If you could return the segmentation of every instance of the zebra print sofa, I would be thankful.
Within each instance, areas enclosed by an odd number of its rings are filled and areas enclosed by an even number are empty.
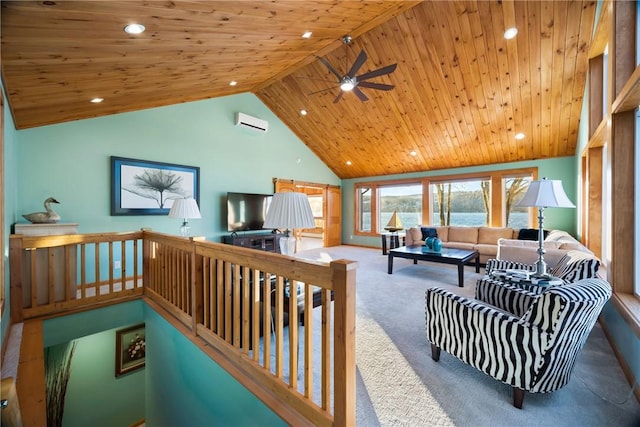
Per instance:
[[[579,353],[582,348],[604,305],[611,295],[611,287],[605,280],[594,278],[581,280],[561,286],[549,287],[539,294],[489,281],[478,281],[475,301],[439,288],[432,288],[426,291],[425,298],[426,334],[431,346],[433,360],[439,361],[441,349],[498,380],[513,387],[513,406],[521,409],[525,392],[540,393],[554,392],[567,384]]]

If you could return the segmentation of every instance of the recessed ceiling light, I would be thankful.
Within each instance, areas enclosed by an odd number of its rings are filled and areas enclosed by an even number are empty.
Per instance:
[[[145,31],[145,27],[144,25],[133,23],[135,24],[130,24],[124,27],[124,31],[129,34],[140,34],[144,32]]]
[[[231,86],[235,86],[237,85],[237,81],[234,80],[230,82],[229,85]]]
[[[521,132],[516,134],[515,135],[515,139],[517,140],[521,140],[525,138],[525,134]]]
[[[415,151],[411,151],[409,154],[412,156],[417,156],[417,152]]]
[[[102,98],[97,98],[99,97],[95,98],[94,98],[89,101],[92,103],[100,103],[104,101],[104,99]]]
[[[301,109],[300,112],[301,115],[305,116],[309,113],[304,109]]]
[[[517,35],[518,31],[517,28],[513,27],[511,27],[504,32],[504,38],[510,40],[508,39],[512,39]]]
[[[347,162],[346,160],[346,165],[350,166],[351,164],[352,166],[352,163],[349,159]]]
[[[303,33],[302,38],[310,38],[312,34],[312,32],[310,31],[305,31],[307,32]]]

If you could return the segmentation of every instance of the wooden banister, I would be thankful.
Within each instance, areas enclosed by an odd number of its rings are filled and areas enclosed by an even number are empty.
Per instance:
[[[13,322],[65,314],[144,296],[184,326],[197,344],[208,354],[214,354],[221,366],[233,365],[236,378],[259,397],[268,390],[276,399],[263,399],[280,416],[298,424],[301,417],[311,425],[355,426],[355,281],[356,263],[340,259],[330,263],[306,260],[230,245],[208,242],[201,238],[186,238],[143,230],[130,233],[103,233],[37,237],[12,235],[10,240],[11,310]],[[319,380],[320,395],[314,395],[314,384]],[[121,261],[121,272],[117,272],[116,261]],[[205,345],[217,351],[206,351]]]

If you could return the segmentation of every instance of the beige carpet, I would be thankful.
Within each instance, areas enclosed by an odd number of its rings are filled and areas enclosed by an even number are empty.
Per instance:
[[[357,426],[578,426],[640,426],[640,404],[633,398],[627,400],[630,388],[599,325],[595,327],[579,358],[570,383],[559,391],[548,394],[526,394],[522,411],[511,405],[511,388],[495,380],[444,352],[439,362],[433,362],[425,334],[424,293],[428,287],[438,286],[472,298],[476,279],[481,276],[471,267],[465,268],[465,288],[457,287],[457,268],[453,266],[422,262],[415,265],[410,260],[394,259],[394,274],[387,275],[387,257],[382,255],[380,250],[347,246],[299,251],[298,256],[315,259],[350,259],[358,262],[357,277],[356,359],[357,367]]]

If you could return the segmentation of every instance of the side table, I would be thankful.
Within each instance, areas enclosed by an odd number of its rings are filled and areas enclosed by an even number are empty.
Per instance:
[[[526,290],[532,291],[537,294],[541,293],[543,289],[547,287],[561,285],[565,282],[560,278],[552,276],[542,277],[535,277],[532,272],[528,272],[520,270],[494,270],[488,275],[493,279],[509,284],[517,286]]]
[[[388,249],[393,249],[397,248],[401,246],[405,246],[405,237],[406,237],[405,233],[393,232],[385,232],[381,233],[382,245],[382,255],[388,255]],[[402,245],[400,245],[400,236],[402,239]],[[389,243],[386,242],[389,241]]]

